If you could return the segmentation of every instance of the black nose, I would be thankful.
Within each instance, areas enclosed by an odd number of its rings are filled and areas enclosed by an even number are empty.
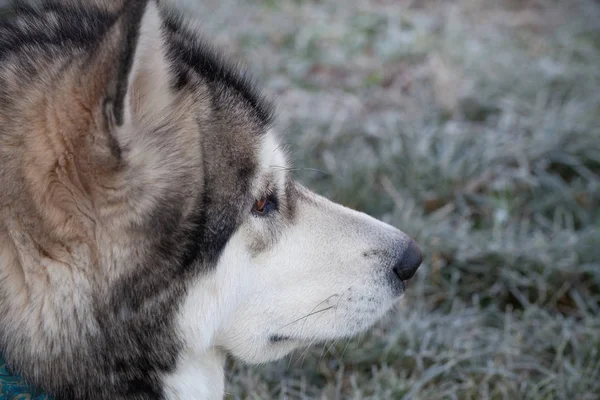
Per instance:
[[[409,279],[413,277],[418,268],[421,264],[422,260],[422,255],[421,251],[419,247],[415,241],[411,239],[410,243],[404,252],[401,259],[394,267],[394,272],[400,280],[404,281]]]

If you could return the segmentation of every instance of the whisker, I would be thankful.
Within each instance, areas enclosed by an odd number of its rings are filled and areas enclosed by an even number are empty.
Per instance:
[[[303,337],[304,336],[303,333],[305,327],[308,320],[309,319],[305,318],[302,325],[297,331],[297,333],[299,337]],[[334,294],[323,300],[316,305],[311,311],[311,313],[319,306],[333,297],[338,295],[335,292]],[[336,310],[334,311],[337,311],[337,307]]]
[[[338,340],[336,339],[337,340],[333,340],[331,344],[326,348],[323,350],[325,350],[323,355],[331,354],[335,354],[334,353],[332,350],[332,349],[335,350],[335,346]]]
[[[299,358],[300,362],[300,366],[302,367],[305,361],[307,354],[308,356],[308,351],[309,351],[313,343],[313,340],[310,341],[308,345],[301,354]]]
[[[301,360],[301,365],[303,364],[311,349],[313,345],[317,340],[317,338],[313,337],[304,351],[300,356]],[[306,319],[303,324],[299,331],[300,333],[299,337],[303,337],[302,332],[305,326],[306,322]],[[322,313],[317,319],[318,322],[318,318],[322,317]],[[330,299],[333,295],[329,297]],[[320,305],[323,301],[319,303]]]
[[[277,152],[278,150],[282,150],[284,153],[286,150],[287,145],[284,143],[279,143],[273,150],[273,152]]]
[[[346,351],[352,339],[351,338],[347,338],[346,341],[346,343],[344,347],[340,356],[340,358],[343,358]]]
[[[334,306],[330,306],[323,309],[312,312],[289,323],[280,328],[281,329],[282,329],[290,325],[300,321],[302,320],[306,321],[307,318],[314,315],[321,313],[322,313],[333,308],[334,308]],[[304,327],[304,323],[301,328],[297,330],[297,332],[301,332]]]
[[[278,329],[280,330],[286,327],[303,319],[310,317],[310,316],[318,313],[323,312],[332,308],[336,306],[330,306],[320,310],[314,311],[314,309],[318,307],[323,303],[334,297],[338,295],[337,293],[328,297],[320,302],[306,315],[295,320],[294,320]]]
[[[271,165],[270,168],[285,170],[291,172],[305,171],[318,172],[326,176],[330,176],[331,175],[327,172],[316,168],[304,167],[285,167],[281,166]]]
[[[328,342],[329,344],[329,340],[326,340],[322,347],[318,362],[319,364],[322,361],[326,353]]]

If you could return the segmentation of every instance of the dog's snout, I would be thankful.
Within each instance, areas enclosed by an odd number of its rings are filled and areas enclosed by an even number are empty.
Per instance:
[[[399,261],[394,267],[394,272],[400,280],[404,281],[409,279],[413,277],[418,268],[421,264],[422,260],[422,255],[421,251],[419,247],[415,241],[411,239],[409,244]]]

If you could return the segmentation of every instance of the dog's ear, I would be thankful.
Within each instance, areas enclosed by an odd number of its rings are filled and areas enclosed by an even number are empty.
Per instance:
[[[108,90],[104,105],[104,113],[111,130],[123,128],[136,130],[148,118],[152,119],[163,111],[171,104],[170,81],[170,75],[162,30],[163,26],[160,12],[154,0],[133,0],[126,3],[121,16],[117,22],[119,26],[117,52],[118,50],[117,66],[108,85]]]

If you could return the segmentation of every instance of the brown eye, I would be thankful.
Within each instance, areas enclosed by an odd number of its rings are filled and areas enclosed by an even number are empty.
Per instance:
[[[270,214],[273,211],[277,210],[277,203],[275,197],[271,195],[271,196],[257,200],[255,202],[253,206],[252,211],[255,215],[265,216]]]
[[[255,212],[262,213],[265,211],[265,207],[267,203],[267,200],[265,199],[260,199],[255,202],[254,209]]]

